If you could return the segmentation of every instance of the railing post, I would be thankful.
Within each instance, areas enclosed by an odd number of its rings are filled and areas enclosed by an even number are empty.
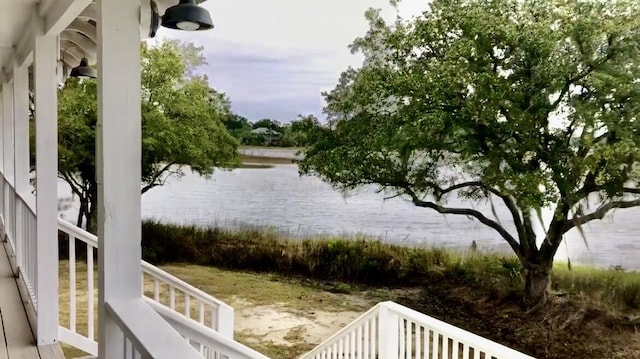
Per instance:
[[[232,340],[234,336],[234,310],[228,307],[224,307],[220,306],[218,312],[217,321],[216,325],[219,333]]]
[[[57,161],[58,157],[57,142],[57,82],[56,78],[57,62],[57,38],[53,36],[44,36],[44,25],[42,21],[35,40],[34,61],[34,84],[35,106],[36,139],[36,266],[37,286],[35,291],[37,298],[37,320],[36,337],[38,345],[50,345],[58,340],[58,269],[57,202]]]
[[[385,303],[381,303],[378,316],[378,343],[379,359],[397,359],[399,355],[398,345],[399,347],[399,332],[400,328],[398,315],[388,308]]]
[[[121,358],[123,336],[112,313],[106,310],[106,303],[113,301],[128,301],[141,297],[142,286],[141,277],[141,210],[140,191],[141,169],[141,103],[139,2],[128,0],[98,0],[97,4],[98,86],[97,158],[96,164],[98,189],[99,288],[99,358],[104,359]]]

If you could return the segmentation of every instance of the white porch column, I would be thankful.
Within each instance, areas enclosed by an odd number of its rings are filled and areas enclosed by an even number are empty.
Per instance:
[[[4,166],[3,171],[5,182],[13,185],[14,181],[14,127],[13,104],[13,84],[9,83],[5,83],[3,87],[3,158]],[[14,198],[14,192],[3,189],[3,197],[4,201],[3,206],[5,233],[9,235],[13,247],[15,244],[14,232],[15,226],[15,205],[12,209],[10,205],[11,201],[10,198]]]
[[[4,99],[3,90],[9,85],[0,82],[0,171],[4,176],[4,118],[4,114],[3,105]],[[0,191],[4,191],[1,187]],[[0,202],[0,207],[2,204]]]
[[[14,94],[14,132],[15,150],[14,154],[15,162],[15,171],[14,184],[16,192],[26,199],[30,192],[29,179],[29,86],[28,69],[29,65],[25,63],[21,66],[14,67]]]
[[[4,173],[6,180],[13,185],[14,173],[14,143],[13,139],[14,135],[13,118],[13,85],[11,84],[5,83],[3,88],[3,145]]]
[[[58,334],[58,259],[57,214],[57,171],[58,167],[57,134],[57,36],[44,36],[44,25],[36,35],[34,57],[34,84],[36,135],[36,172],[37,180],[36,184],[37,242],[36,248],[37,264],[37,285],[36,292],[39,299],[37,303],[37,318],[36,339],[39,346],[52,344],[57,341]]]
[[[122,301],[141,297],[141,213],[140,190],[141,166],[141,138],[140,65],[139,2],[128,0],[99,0],[97,25],[98,47],[98,108],[97,141],[98,222],[99,254],[99,358],[105,359],[122,357],[123,337],[112,316],[105,308],[105,303],[113,300]]]
[[[4,100],[4,96],[1,90],[0,92],[0,213],[4,222],[4,231],[6,234],[6,227],[5,200],[5,194],[4,185],[5,181],[4,176],[5,176],[4,155],[4,144],[5,140],[4,135],[4,122],[5,116],[3,106]],[[0,83],[2,90],[6,89],[9,85],[4,83]],[[4,240],[3,236],[0,241]]]
[[[26,199],[29,185],[28,181],[29,161],[29,127],[28,120],[29,102],[28,93],[29,89],[28,76],[28,64],[16,65],[13,72],[13,126],[14,146],[13,150],[14,158],[14,178],[13,183],[15,191],[16,199],[18,194]],[[22,220],[18,217],[22,214],[16,210],[16,202],[15,200],[10,210],[13,215],[13,233],[15,244],[15,252],[18,266],[23,273],[27,271],[26,267],[26,238],[23,233],[18,231],[17,229]]]

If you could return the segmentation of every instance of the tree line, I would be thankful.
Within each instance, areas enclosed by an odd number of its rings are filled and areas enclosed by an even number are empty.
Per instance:
[[[225,126],[229,133],[237,139],[242,145],[263,146],[290,147],[303,147],[310,144],[314,133],[322,126],[318,118],[313,115],[300,115],[295,119],[287,123],[282,123],[276,120],[266,118],[253,122],[244,117],[234,113],[226,117],[224,121]]]

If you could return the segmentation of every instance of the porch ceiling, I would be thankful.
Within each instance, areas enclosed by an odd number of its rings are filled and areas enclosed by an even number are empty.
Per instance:
[[[16,0],[0,0],[0,60],[2,64],[5,64],[12,52],[12,46],[17,43],[16,39],[18,39],[23,31],[25,23],[33,10],[34,6],[38,1],[34,0],[14,1]]]
[[[24,61],[33,51],[33,28],[38,21],[43,21],[47,30],[53,29],[54,33],[59,32],[60,38],[60,58],[67,66],[74,67],[78,65],[82,57],[87,57],[90,64],[96,64],[97,42],[96,26],[97,14],[95,1],[89,0],[0,0],[0,66],[6,75],[15,63]],[[177,4],[179,0],[155,0],[161,16],[168,7]],[[198,4],[207,0],[197,0]],[[131,0],[139,2],[142,0]],[[57,26],[62,23],[62,27]]]

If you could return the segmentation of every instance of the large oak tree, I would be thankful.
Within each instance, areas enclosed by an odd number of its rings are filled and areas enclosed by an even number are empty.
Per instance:
[[[640,46],[640,2],[633,0],[606,1],[602,0],[434,0],[427,11],[415,18],[386,23],[377,11],[369,10],[370,31],[351,46],[366,56],[362,68],[345,70],[335,90],[325,94],[329,124],[307,151],[300,171],[318,175],[340,189],[374,185],[407,198],[416,205],[445,214],[469,216],[491,228],[506,241],[523,264],[525,275],[525,303],[531,310],[545,304],[554,255],[567,232],[590,221],[600,219],[614,209],[640,206]],[[512,226],[497,220],[494,211],[482,212],[472,205],[476,201],[502,202],[508,210]],[[544,225],[546,233],[537,238],[534,230],[541,208],[553,208],[553,218]],[[455,195],[468,201],[469,207],[450,207],[445,198]]]

